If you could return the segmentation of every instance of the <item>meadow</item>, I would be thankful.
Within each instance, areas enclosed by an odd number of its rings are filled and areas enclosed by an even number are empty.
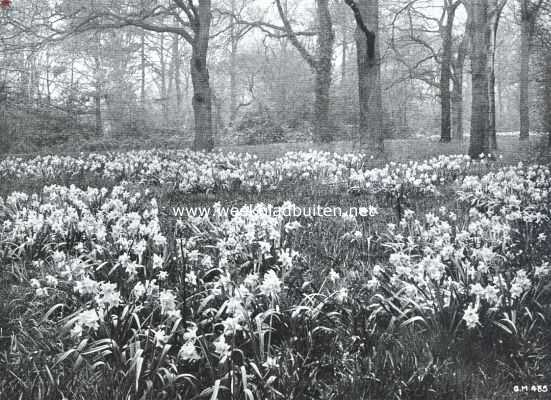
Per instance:
[[[551,389],[551,281],[550,168],[545,160],[521,162],[521,151],[472,160],[467,156],[418,154],[418,159],[400,163],[400,149],[383,162],[357,152],[301,151],[276,153],[273,157],[237,152],[196,153],[189,150],[159,150],[22,157],[8,156],[0,162],[0,398],[7,399],[351,399],[486,399],[547,398]],[[215,212],[209,217],[175,217],[173,207],[208,207],[215,211],[228,206],[239,208],[233,216]],[[345,212],[331,217],[293,216],[293,208],[316,206],[338,206]],[[269,204],[290,212],[273,216]],[[360,216],[347,213],[352,206],[362,211]]]

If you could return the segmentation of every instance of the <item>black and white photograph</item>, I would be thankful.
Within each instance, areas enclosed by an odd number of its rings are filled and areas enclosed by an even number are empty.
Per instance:
[[[551,400],[551,0],[0,0],[0,400]]]

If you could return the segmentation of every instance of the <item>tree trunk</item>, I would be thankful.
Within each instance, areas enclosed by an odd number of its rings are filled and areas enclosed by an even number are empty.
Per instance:
[[[520,97],[519,101],[520,121],[520,140],[526,140],[529,138],[530,123],[529,106],[529,68],[531,48],[532,24],[531,19],[527,12],[521,12],[521,28],[520,71]]]
[[[497,102],[496,107],[497,105],[496,114],[496,120],[500,120],[502,121],[500,126],[499,129],[503,129],[504,125],[503,126],[504,106],[503,98],[504,94],[503,92],[504,86],[503,79],[499,79],[499,75],[497,75],[496,86]],[[496,130],[497,128],[497,123],[496,125]]]
[[[48,53],[48,55],[47,64],[45,74],[46,72],[46,87],[47,103],[50,107],[51,103],[51,90],[50,71],[50,58]]]
[[[463,117],[464,113],[463,104],[463,96],[464,66],[469,40],[469,32],[465,32],[464,36],[458,48],[457,55],[453,60],[453,87],[451,96],[452,106],[453,139],[459,141],[463,141],[464,130],[463,127]]]
[[[173,51],[172,49],[174,82],[176,95],[176,113],[178,121],[180,121],[180,114],[182,111],[182,99],[183,101],[181,82],[181,57],[179,43],[179,36],[175,34],[173,41]]]
[[[222,118],[222,106],[221,102],[214,89],[212,87],[211,90],[212,110],[213,130],[214,135],[219,134],[222,130],[224,126]]]
[[[494,153],[497,149],[496,112],[496,107],[495,84],[496,79],[495,74],[495,58],[497,43],[497,33],[502,9],[497,0],[489,0],[489,11],[491,15],[488,27],[489,31],[488,52],[489,59],[488,66],[488,81],[489,103],[489,120],[488,131],[490,152]]]
[[[161,103],[163,118],[163,124],[166,124],[168,117],[167,93],[166,72],[165,47],[164,46],[164,33],[161,33],[160,40],[160,64],[161,86]]]
[[[331,141],[332,137],[329,118],[330,106],[330,99],[331,71],[317,71],[315,79],[315,133],[316,131],[315,139],[319,142],[327,142]]]
[[[452,109],[453,135],[452,134],[453,139],[458,141],[462,141],[464,132],[463,125],[463,72],[464,68],[463,65],[458,63],[455,69],[456,76],[454,82],[453,90],[451,95]]]
[[[488,77],[488,97],[489,101],[488,130],[489,150],[492,155],[498,149],[497,142],[496,117],[496,108],[495,85],[495,73],[492,67]]]
[[[239,38],[237,37],[235,23],[233,20],[230,31],[231,41],[230,66],[230,126],[234,127],[233,126],[235,122],[237,109],[237,54],[238,44]],[[236,0],[231,0],[231,10],[233,16],[236,12]]]
[[[94,97],[95,103],[95,133],[97,137],[101,137],[103,134],[102,111],[101,113],[101,96],[99,90],[99,86],[96,93]]]
[[[357,57],[358,67],[358,81],[360,112],[360,119],[359,123],[360,135],[360,146],[364,149],[374,153],[382,153],[384,149],[383,116],[382,98],[380,76],[380,55],[378,34],[379,34],[379,0],[362,0],[358,2],[359,8],[367,29],[376,35],[373,39],[369,39],[363,31],[358,27],[356,34]],[[371,45],[368,40],[372,40],[373,51],[368,51]]]
[[[101,106],[102,84],[101,61],[99,57],[99,49],[98,51],[98,55],[95,56],[95,70],[96,78],[94,95],[95,111],[95,135],[100,138],[103,134],[103,126]],[[98,50],[99,48],[99,40],[98,42]]]
[[[193,146],[195,150],[202,150],[211,151],[214,146],[212,119],[212,104],[211,93],[207,63],[207,56],[210,32],[211,12],[211,4],[210,0],[204,0],[199,2],[198,11],[198,21],[194,28],[195,38],[192,48],[192,53],[190,69],[194,93],[192,103],[194,112],[195,126],[195,136]]]
[[[320,30],[318,38],[318,59],[315,66],[315,124],[316,140],[320,142],[328,142],[332,140],[332,136],[330,120],[330,92],[332,73],[332,63],[333,53],[334,35],[329,7],[329,0],[317,0],[317,8]]]
[[[548,146],[551,150],[551,51],[548,51],[545,57],[545,69],[544,96],[545,118],[545,129],[548,134]]]
[[[341,70],[341,86],[344,87],[346,80],[346,76],[347,54],[347,28],[344,21],[343,20],[342,39],[342,49]]]
[[[477,158],[482,154],[489,154],[489,139],[488,135],[489,121],[488,63],[488,45],[489,41],[488,16],[488,0],[472,0],[469,6],[472,17],[472,24],[473,34],[471,59],[472,67],[472,99],[471,130],[469,154],[472,158]]]
[[[440,83],[441,115],[441,142],[451,142],[451,99],[450,92],[451,70],[451,65],[453,38],[453,26],[455,14],[455,7],[449,7],[446,11],[447,17],[445,26],[441,26],[442,46],[441,72]]]
[[[141,63],[140,67],[141,71],[141,78],[140,99],[141,105],[145,110],[145,91],[146,81],[145,83],[146,77],[146,66],[145,43],[145,31],[141,31],[141,36],[140,53]]]
[[[236,118],[237,104],[237,54],[236,56],[237,48],[237,43],[234,43],[232,39],[230,62],[230,125],[233,127]]]
[[[329,8],[329,0],[316,0],[316,8],[319,27],[319,31],[317,39],[317,54],[315,58],[299,40],[293,30],[287,16],[287,11],[282,4],[280,0],[276,0],[278,11],[288,37],[292,45],[293,45],[315,73],[314,138],[315,142],[329,142],[332,138],[331,130],[329,121],[330,93],[331,80],[334,37],[331,15]]]

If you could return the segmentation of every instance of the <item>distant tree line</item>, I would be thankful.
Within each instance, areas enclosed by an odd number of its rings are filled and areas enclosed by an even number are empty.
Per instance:
[[[321,142],[359,137],[362,148],[378,154],[383,151],[385,138],[423,136],[438,133],[442,142],[463,141],[466,126],[470,134],[469,154],[474,157],[497,150],[497,130],[518,130],[520,140],[527,140],[532,130],[549,130],[549,54],[550,0],[411,0],[399,3],[383,0],[278,0],[271,2],[236,0],[74,1],[40,2],[36,0],[19,0],[1,4],[0,81],[0,136],[9,136],[8,118],[24,120],[23,130],[84,130],[88,136],[100,138],[116,134],[150,135],[155,132],[185,135],[192,131],[194,149],[211,151],[216,141],[247,133],[251,142],[284,140],[287,131],[299,138]],[[58,122],[30,124],[40,115]]]

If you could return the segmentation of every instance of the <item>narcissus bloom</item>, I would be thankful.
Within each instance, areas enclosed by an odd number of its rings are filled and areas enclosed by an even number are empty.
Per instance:
[[[463,319],[466,323],[466,324],[469,329],[473,329],[479,324],[479,320],[478,309],[477,307],[471,304],[472,305],[469,305],[464,314]]]
[[[275,271],[271,270],[264,275],[264,279],[260,287],[260,292],[264,295],[268,297],[277,297],[281,290],[281,282]]]

